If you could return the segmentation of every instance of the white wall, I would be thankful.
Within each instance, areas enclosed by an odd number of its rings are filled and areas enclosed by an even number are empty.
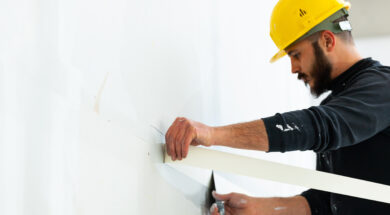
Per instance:
[[[206,120],[213,121],[216,105],[211,92],[215,91],[213,84],[214,48],[212,44],[213,4],[205,1],[101,1],[67,1],[63,16],[75,18],[72,20],[64,19],[65,35],[63,43],[68,59],[83,75],[82,114],[81,125],[80,160],[78,205],[82,214],[182,214],[204,214],[206,210],[203,206],[206,197],[210,171],[192,171],[193,176],[189,176],[162,164],[162,156],[161,143],[165,140],[152,126],[165,132],[176,116],[183,115],[202,121]]]
[[[211,171],[188,168],[176,169],[162,164],[162,143],[165,139],[153,127],[165,132],[176,116],[184,116],[212,125],[221,125],[257,119],[281,112],[305,108],[315,104],[304,85],[291,74],[287,57],[272,65],[267,62],[277,50],[269,37],[268,23],[272,8],[276,1],[232,1],[148,0],[144,1],[128,0],[32,0],[6,1],[0,3],[0,26],[3,30],[0,39],[0,214],[80,214],[201,214],[207,212],[204,207]],[[221,173],[219,174],[233,185],[224,187],[226,192],[240,190],[256,196],[285,196],[298,194],[303,188]],[[309,168],[314,168],[313,154],[309,152],[277,153],[265,153],[219,148],[228,151]],[[377,39],[358,42],[368,52]],[[381,56],[387,56],[383,47]]]
[[[0,210],[0,214],[159,214],[199,214],[205,212],[204,203],[211,171],[192,170],[196,175],[192,177],[162,164],[162,143],[164,138],[150,126],[155,126],[164,131],[177,115],[184,115],[202,121],[213,122],[215,114],[214,91],[212,72],[214,62],[212,40],[213,4],[208,2],[176,1],[53,1],[38,0],[34,1],[6,1],[1,3],[1,26],[5,33],[1,35],[1,116]]]
[[[75,191],[72,176],[75,171],[73,167],[75,155],[73,148],[78,138],[78,117],[74,110],[77,97],[70,94],[76,85],[71,84],[64,78],[71,78],[71,73],[63,73],[58,58],[58,34],[57,3],[49,1],[1,1],[0,6],[0,27],[2,31],[0,38],[0,100],[1,104],[0,121],[0,214],[72,214],[74,210],[72,196]]]
[[[373,37],[359,38],[355,39],[355,42],[358,49],[363,57],[371,57],[375,60],[379,60],[382,64],[387,66],[390,65],[390,56],[389,52],[390,42],[390,36],[379,36],[377,37]]]

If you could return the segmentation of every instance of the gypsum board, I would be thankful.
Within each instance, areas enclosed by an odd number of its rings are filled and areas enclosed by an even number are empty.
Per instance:
[[[278,163],[224,152],[208,149],[201,147],[190,146],[187,158],[180,161],[172,161],[171,157],[165,152],[165,163],[180,165],[185,165],[207,169],[217,170],[223,172],[247,176],[289,184],[345,195],[386,203],[390,203],[390,186],[339,175],[297,167]]]

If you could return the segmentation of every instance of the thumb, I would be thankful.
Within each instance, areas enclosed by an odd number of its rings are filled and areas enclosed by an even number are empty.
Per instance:
[[[232,193],[226,194],[217,194],[216,191],[213,191],[212,194],[214,198],[215,199],[221,201],[228,201],[231,197]]]

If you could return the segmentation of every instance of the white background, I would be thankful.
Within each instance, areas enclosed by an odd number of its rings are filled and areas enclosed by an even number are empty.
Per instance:
[[[160,143],[165,140],[152,126],[164,133],[177,116],[184,116],[211,125],[223,125],[257,119],[281,112],[305,108],[318,103],[312,99],[307,89],[290,72],[288,58],[271,65],[268,60],[277,51],[269,36],[269,17],[276,1],[230,1],[148,0],[144,1],[128,0],[49,0],[5,0],[0,3],[0,142],[0,214],[32,214],[36,215],[57,214],[196,214],[205,213],[204,203],[210,172],[205,170],[189,169],[176,170],[162,164]],[[236,176],[220,174],[233,185],[225,187],[226,192],[236,189],[259,196],[286,196],[298,194],[302,188]],[[309,168],[314,168],[314,157],[312,152],[276,153],[265,153],[234,150],[234,152]],[[390,59],[387,48],[390,44],[390,37],[357,39],[357,45],[364,56],[372,56],[390,65]]]

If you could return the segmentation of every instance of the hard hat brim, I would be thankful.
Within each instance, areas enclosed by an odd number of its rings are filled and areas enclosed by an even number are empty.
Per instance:
[[[270,60],[270,63],[274,63],[275,62],[286,55],[287,53],[286,54],[285,50],[281,50],[273,56]]]

